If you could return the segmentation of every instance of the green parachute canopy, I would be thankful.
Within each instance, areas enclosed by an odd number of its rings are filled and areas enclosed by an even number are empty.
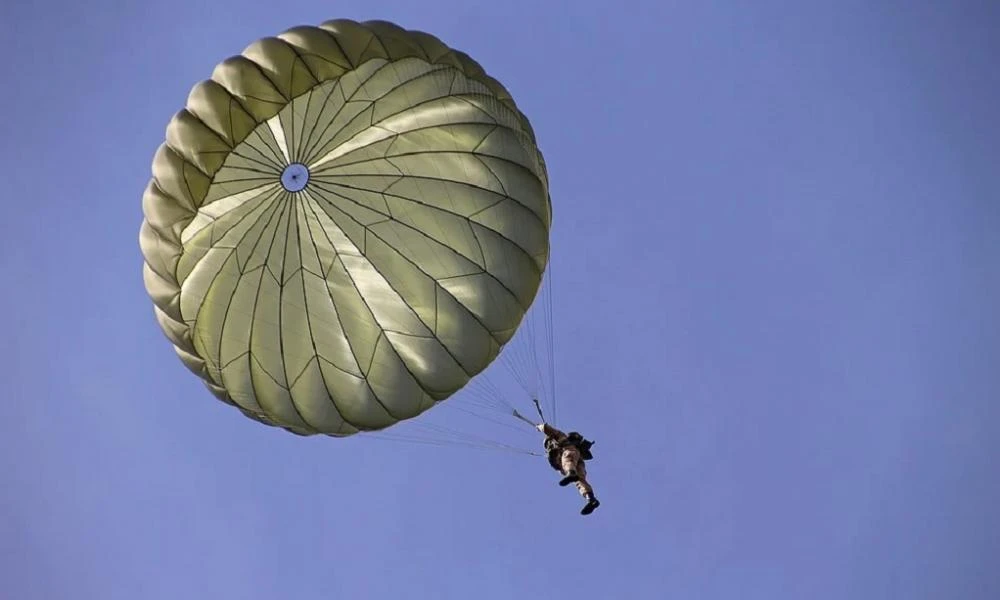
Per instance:
[[[430,35],[380,21],[333,20],[316,27],[297,27],[251,44],[241,55],[227,59],[191,91],[185,108],[173,117],[151,167],[153,176],[144,194],[140,244],[145,259],[144,280],[158,321],[183,363],[203,380],[215,396],[258,421],[297,433],[342,436],[381,429],[417,416],[454,393],[491,363],[516,331],[537,293],[548,261],[551,208],[546,170],[530,124],[505,89],[472,59]]]

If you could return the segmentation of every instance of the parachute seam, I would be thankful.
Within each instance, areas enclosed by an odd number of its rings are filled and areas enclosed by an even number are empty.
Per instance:
[[[232,146],[234,149],[248,139],[253,133],[262,123],[266,122],[267,118],[258,121],[254,112],[246,105],[241,100],[235,93],[222,83],[214,79],[210,78],[202,82],[210,82],[218,86],[225,92],[228,97],[230,105],[227,110],[227,115],[229,123],[231,136],[233,140]],[[254,125],[243,138],[237,139],[233,117],[232,103],[236,105],[247,115]],[[245,96],[246,98],[262,102],[269,103],[268,101],[251,96]],[[247,58],[248,62],[254,63]],[[212,177],[214,182],[214,173]],[[190,109],[187,105],[185,108]]]
[[[206,123],[197,115],[193,113],[186,107],[182,111],[199,123],[229,150],[195,150],[194,154],[199,156],[202,155],[223,154],[227,155],[233,151],[234,147],[215,130]],[[192,165],[200,172],[210,179],[214,176],[214,173],[209,173],[203,170],[182,154],[181,150],[175,147],[168,142],[167,145],[185,161]],[[175,117],[172,121],[176,121]]]
[[[345,96],[344,105],[351,102],[369,102],[371,103],[365,110],[371,109],[381,100],[391,93],[396,91],[412,83],[421,79],[449,69],[456,70],[448,65],[439,66],[424,60],[428,66],[432,67],[430,70],[420,74],[416,77],[402,81],[384,91],[378,99],[374,100],[352,100],[365,84],[366,84],[387,68],[393,66],[397,60],[385,62],[372,72],[358,87],[350,97]],[[398,135],[400,134],[394,130],[385,127],[381,127],[381,123],[388,119],[412,110],[425,104],[453,96],[450,93],[425,100],[415,104],[409,105],[401,110],[383,116],[377,123],[373,120],[369,123],[369,127],[378,127]],[[321,135],[324,135],[344,107],[340,107]],[[340,131],[342,131],[365,111],[363,111],[351,119]],[[312,154],[318,150],[316,148],[312,148],[306,160],[311,160],[315,158]],[[381,58],[372,58],[361,64],[366,64],[374,60],[386,60]],[[372,119],[374,119],[374,110],[372,110]],[[360,131],[353,134],[356,136]],[[360,148],[369,147],[367,145]],[[492,120],[492,116],[488,115]]]
[[[380,49],[385,56],[381,57],[376,56],[375,58],[390,58],[389,53],[373,31],[365,27],[370,33],[370,38],[358,57],[359,64],[361,64],[361,60],[368,54],[372,47],[373,43],[377,42]]]
[[[525,256],[526,256],[533,265],[536,261],[530,254],[515,241],[507,237],[501,232],[471,219],[472,216],[495,206],[501,203],[506,199],[514,200],[509,196],[503,195],[499,201],[467,217],[463,215],[442,209],[432,205],[426,204],[415,199],[389,192],[381,192],[382,194],[403,200],[410,201],[430,209],[437,209],[465,220],[470,227],[470,230],[475,237],[475,229],[472,225],[476,225],[494,233],[500,238],[505,240]],[[440,241],[434,238],[402,221],[392,218],[391,220],[443,246],[474,265],[479,267],[474,261]],[[371,209],[352,198],[328,189],[317,183],[316,187],[328,193],[335,195],[363,208],[367,208],[379,214],[384,214],[379,211]],[[362,189],[366,191],[372,192],[375,191],[341,184],[331,184],[327,183],[326,185],[334,185],[351,189]],[[505,284],[494,277],[516,300],[517,295],[512,292]],[[524,208],[526,212],[537,218],[536,214],[521,203],[514,201]],[[367,230],[370,225],[365,225],[351,217],[354,222]],[[492,275],[485,267],[480,267],[482,272]],[[489,190],[484,190],[496,195],[501,195]],[[480,244],[479,248],[481,253],[483,252]],[[454,277],[441,278],[443,279],[451,279]],[[544,223],[539,220],[544,229]],[[437,279],[431,277],[431,279],[437,281]],[[521,305],[519,299],[517,304]],[[443,180],[447,182],[453,180]],[[320,198],[324,200],[328,202],[325,198]],[[373,222],[371,225],[378,224]],[[484,257],[485,264],[485,253],[483,253]],[[478,236],[476,239],[478,245]],[[431,275],[424,273],[429,277]],[[455,276],[458,277],[467,275]],[[329,204],[337,206],[331,203]],[[537,271],[537,265],[535,267]]]
[[[538,274],[541,281],[542,271],[538,266],[533,256],[531,255],[517,243],[499,232],[478,222],[470,220],[470,228],[478,243],[480,241],[476,232],[477,228],[494,233],[501,239],[505,241],[517,252],[523,255]],[[504,261],[510,263],[505,256]],[[524,308],[527,312],[528,307]],[[482,252],[481,244],[480,248]]]
[[[475,149],[471,150],[449,149],[435,149],[431,150],[408,151],[385,155],[375,158],[367,157],[349,161],[328,161],[333,166],[317,169],[315,173],[321,173],[338,168],[358,165],[376,161],[411,156],[419,156],[427,154],[455,154],[489,158],[515,166],[527,172],[545,188],[545,183],[539,175],[529,167],[511,159],[485,152],[480,152]],[[398,132],[378,124],[370,126],[392,133],[391,135],[368,144],[355,148],[337,158],[347,157],[355,153],[391,139],[395,142],[400,137],[408,134],[450,127],[468,126],[477,127],[493,127],[491,132],[502,129],[516,133],[516,131],[500,125],[467,121],[463,121],[416,128],[402,132]],[[477,148],[484,143],[485,139],[478,144]],[[371,175],[359,173],[354,175]]]
[[[345,72],[352,70],[353,67],[350,64],[348,59],[345,64],[332,60],[325,56],[316,52],[310,51],[310,49],[299,45],[280,37],[280,34],[278,37],[287,43],[294,46],[298,49],[304,51],[299,53],[303,58],[309,57],[318,59],[337,68],[341,69]],[[329,35],[329,33],[315,27],[309,27],[309,29],[318,30]],[[321,79],[317,76],[317,80],[324,81],[331,81],[334,79]]]
[[[304,152],[303,159],[307,164],[313,162],[314,155],[323,147],[330,142],[326,141],[322,147],[320,145],[330,129],[350,103],[344,89],[342,79],[338,79],[333,84],[323,103],[323,107],[329,102],[334,93],[339,91],[340,96],[343,100],[338,108],[329,118],[320,132],[316,135],[316,127],[318,127],[323,112],[323,108],[318,109],[316,117],[316,121],[310,133]],[[336,136],[335,131],[330,141]]]
[[[305,134],[302,146],[303,150],[302,160],[306,163],[310,162],[309,156],[312,152],[313,137],[319,124],[319,117],[322,113],[322,108],[319,108],[317,117],[313,122],[307,134],[303,132]],[[325,106],[329,102],[330,98],[337,89],[340,89],[340,78],[331,82],[325,82],[316,87],[318,88],[327,83],[331,83],[321,106]],[[306,104],[306,114],[304,118],[311,118],[310,109],[312,97],[315,92],[316,88],[309,92],[310,96]],[[346,102],[336,111],[331,120],[335,120],[343,108],[346,104]]]
[[[398,83],[388,88],[379,96],[377,100],[372,100],[373,104],[385,98],[390,94],[422,79],[427,78],[445,71],[456,69],[447,65],[437,65],[428,61],[424,61],[431,69],[421,73],[415,77],[408,79],[402,80]],[[449,89],[448,93],[423,100],[417,103],[408,105],[399,111],[385,115],[378,123],[381,123],[387,119],[397,115],[402,114],[429,103],[446,98],[453,97],[458,98],[458,96],[451,94]],[[372,79],[381,72],[396,65],[401,60],[392,60],[384,63],[377,68],[366,81]],[[369,59],[372,60],[383,60],[381,59]],[[418,59],[420,57],[411,57]]]
[[[492,278],[492,275],[485,271],[451,277],[446,277],[439,279],[433,277],[376,233],[372,231],[372,235],[384,243],[388,247],[419,271],[426,277],[435,283],[436,287],[455,300],[456,304],[460,306],[467,311],[470,316],[499,344],[501,343],[495,336],[489,327],[484,324],[476,314],[467,307],[447,289],[440,285],[441,281],[484,274]],[[373,267],[381,273],[377,266],[372,263]],[[520,306],[520,303],[514,295],[515,300]],[[502,282],[498,282],[502,286]]]
[[[288,106],[294,107],[295,101],[309,93],[311,100],[311,94],[314,89],[320,85],[320,78],[310,68],[298,51],[296,46],[280,38],[276,38],[288,46],[298,61],[306,70],[315,83],[308,91],[301,94],[290,100]],[[303,134],[305,127],[305,120],[309,113],[309,103],[307,98],[303,119]],[[300,147],[296,144],[296,152],[292,153],[292,160],[297,161],[301,160],[299,154]],[[292,139],[295,137],[294,126],[294,108],[292,111],[293,121]],[[308,136],[302,141],[307,142]]]
[[[298,150],[297,141],[297,137],[295,133],[296,121],[296,104],[298,99],[305,93],[315,87],[318,82],[309,69],[303,64],[312,81],[307,90],[303,94],[293,95],[282,109],[280,109],[276,115],[280,122],[283,111],[287,109],[290,115],[290,120],[291,134],[285,134],[286,143],[289,147],[288,151],[289,155],[288,157],[289,162],[297,162],[297,156]],[[289,75],[289,90],[290,94],[294,94],[295,90],[295,75],[296,71],[295,66],[296,61],[302,63],[301,59],[292,47],[281,40],[281,42],[292,52],[293,56],[292,66]]]
[[[240,99],[236,94],[222,83],[214,79],[210,79],[204,81],[209,81],[217,85],[225,92],[229,99],[230,103],[228,110],[228,114],[230,126],[230,132],[232,136],[234,148],[243,142],[263,121],[258,121],[254,111],[250,110]],[[233,115],[232,104],[238,106],[249,118],[254,123],[254,127],[250,129],[242,139],[237,139]]]
[[[289,403],[307,429],[313,429],[299,412],[297,407],[291,397],[290,391],[279,383],[263,366],[260,362],[254,355],[252,350],[254,335],[257,328],[251,325],[248,345],[251,360],[256,362],[260,368],[267,376],[273,380],[278,387],[286,390],[289,394]],[[251,323],[256,322],[256,311],[259,304],[260,294],[262,287],[263,275],[259,282],[251,316]],[[275,227],[275,232],[268,247],[268,252],[264,260],[265,266],[270,258],[272,248],[276,239],[278,227]],[[280,206],[282,217],[287,209],[288,203],[281,203]],[[251,367],[250,374],[252,388],[256,389],[254,382],[254,372]],[[279,192],[279,196],[284,195],[284,192]],[[280,338],[280,331],[279,334],[279,343],[281,343]]]
[[[431,331],[434,333],[435,329],[428,326],[428,325],[420,316],[406,301],[402,294],[394,287],[390,281],[376,264],[366,257],[364,258],[383,279],[386,283],[399,297],[403,299],[403,304],[408,311],[420,322]],[[431,395],[431,391],[426,388],[418,377],[416,377],[406,364],[392,342],[386,337],[387,342],[399,361],[410,374],[411,376],[424,393]],[[448,347],[435,337],[431,337],[439,344],[452,359],[459,368],[470,378],[473,376],[465,367],[454,355]],[[374,313],[368,303],[367,300],[358,288],[355,282],[355,287],[359,297],[365,305],[369,312],[372,314],[373,318],[378,325],[382,336],[384,336],[385,330],[375,317]],[[428,274],[418,267],[414,265],[423,275],[433,282],[436,287],[440,287],[434,278],[429,276]],[[387,243],[375,232],[371,232],[372,235],[384,243],[391,248],[393,247]],[[484,330],[492,336],[492,332],[484,325],[480,323]],[[348,214],[344,213],[347,218],[353,220],[357,223],[355,219]],[[466,310],[468,310],[456,298],[456,303],[461,306]],[[348,275],[354,284],[354,279],[348,271]],[[370,231],[367,227],[359,223],[366,231]],[[336,220],[331,216],[330,218],[336,223]],[[471,316],[475,317],[476,316],[469,311]],[[407,259],[407,262],[413,263]],[[444,291],[448,294],[447,290]]]
[[[425,207],[431,210],[439,210],[444,213],[453,215],[464,220],[469,227],[469,230],[475,240],[483,261],[483,271],[488,273],[487,262],[487,256],[476,233],[476,227],[492,232],[508,243],[518,252],[524,255],[534,265],[534,258],[519,244],[502,233],[477,221],[472,220],[472,215],[467,217],[423,203],[418,200],[386,192],[387,195],[395,198],[399,198]],[[496,203],[474,214],[478,214],[502,203],[503,199]],[[415,231],[420,232],[408,224],[398,220],[395,221]],[[461,255],[463,255],[449,246],[438,240],[433,240]],[[464,257],[471,262],[476,263],[467,257]],[[533,214],[527,207],[526,211]],[[509,196],[504,196],[504,199],[509,199]]]
[[[314,84],[309,88],[312,89],[318,85],[321,79],[317,75],[309,66],[305,61],[303,57],[299,52],[297,46],[279,37],[275,37],[275,39],[286,45],[292,52],[298,61],[309,74]],[[292,73],[292,77],[294,77],[294,70]]]
[[[364,224],[329,200],[321,197],[320,199],[344,214],[360,227],[369,232],[371,226],[390,221],[397,223],[401,226],[422,236],[443,247],[475,266],[479,272],[485,272],[484,268],[471,259],[442,242],[413,227],[407,223],[394,218],[388,214],[388,219],[368,224]],[[353,204],[365,208],[369,208],[354,199],[325,188],[321,185],[316,185],[317,188],[334,196],[345,200]],[[384,242],[391,248],[393,246],[372,231],[371,233]],[[379,214],[384,214],[373,209],[368,209]],[[433,280],[435,279],[425,272],[424,274]],[[399,197],[395,195],[389,194],[390,196]],[[407,198],[401,198],[407,200]]]
[[[219,240],[239,225],[251,214],[264,205],[275,200],[278,192],[275,190],[270,191],[270,196],[267,194],[269,186],[261,186],[265,191],[252,200],[247,201],[255,203],[253,207],[247,211],[237,222],[223,231]],[[214,242],[217,241],[215,237],[216,232],[215,228],[220,219],[213,217],[209,217],[211,222],[191,237],[195,237],[203,231],[210,228],[212,233],[208,250],[197,259],[199,262],[210,249],[231,249],[227,246],[216,246]],[[237,245],[243,241],[248,232],[245,232],[240,238],[235,241]],[[184,244],[181,245],[182,250],[185,250],[184,254],[193,254],[193,251],[186,249]],[[178,260],[178,269],[180,266],[181,260]],[[234,207],[234,210],[242,207]],[[260,212],[266,212],[266,207],[265,209]]]
[[[250,354],[249,350],[242,352],[230,360],[226,362],[221,364],[221,369],[223,370],[231,365],[235,363],[244,357]]]
[[[366,380],[374,364],[374,360],[377,353],[379,344],[385,337],[385,333],[372,312],[370,307],[364,299],[357,287],[354,281],[346,267],[341,260],[341,264],[355,288],[362,303],[371,315],[373,320],[379,328],[379,333],[376,339],[372,353],[365,371],[366,375]],[[372,387],[372,394],[381,402],[381,399]]]
[[[255,121],[252,114],[246,111],[229,91],[228,89],[220,85],[221,88],[227,93],[228,97],[227,115],[229,124],[229,133],[234,143],[233,146],[234,149],[244,141],[242,140],[236,140],[236,132],[233,114],[233,105],[239,106],[242,111],[249,116],[251,121]]]
[[[500,340],[496,338],[493,331],[482,322],[477,315],[476,315],[448,290],[440,286],[440,281],[442,281],[475,275],[484,274],[496,282],[507,292],[522,311],[526,313],[528,308],[523,305],[518,295],[509,289],[504,282],[500,281],[497,277],[485,269],[481,269],[479,272],[438,279],[430,275],[419,265],[407,257],[375,232],[359,222],[348,214],[343,213],[350,219],[363,228],[385,244],[389,248],[429,279],[455,300],[456,304],[462,307],[481,325],[498,344],[503,345]],[[398,221],[393,221],[427,238],[436,243],[448,248],[449,247],[445,245],[422,232],[411,227],[405,223]],[[369,259],[368,261],[383,278],[385,277],[381,270]],[[453,252],[458,256],[478,267],[475,263],[449,248]],[[529,259],[529,263],[537,268],[533,259],[526,252],[525,254]],[[511,243],[516,247],[516,244]],[[473,236],[475,234],[473,229]]]
[[[426,32],[401,28],[405,32],[417,38],[419,46],[424,50],[427,57],[427,62],[433,64],[445,64],[460,71],[464,76],[486,86],[497,98],[501,102],[506,105],[518,116],[518,120],[527,126],[527,132],[533,144],[536,140],[527,120],[508,91],[496,79],[489,75],[481,65],[467,54],[444,43],[440,38]],[[433,60],[423,43],[422,35],[431,39],[445,51]],[[453,58],[457,65],[442,61],[447,57]],[[389,56],[395,60],[396,56]]]
[[[404,370],[408,373],[413,381],[421,391],[433,400],[434,398],[434,394],[424,386],[422,381],[417,377],[402,358],[398,350],[389,338],[385,335],[386,331],[379,324],[380,332],[379,342],[384,339]],[[440,340],[436,340],[463,372],[471,378],[472,376],[467,372],[462,364],[454,358],[449,349],[440,342]],[[358,289],[358,294],[362,301],[371,313],[372,311],[365,298]],[[381,272],[371,261],[368,261],[377,272],[385,279]],[[415,314],[415,312],[404,300],[404,305],[412,312]],[[419,315],[415,315],[418,320],[426,326],[420,318]],[[386,280],[388,286],[392,287],[391,283]],[[376,348],[377,350],[378,343],[376,343]],[[373,361],[375,353],[373,353]],[[398,294],[394,287],[393,289]],[[454,393],[454,392],[454,391],[448,394]]]
[[[469,94],[457,95],[450,93],[433,97],[414,104],[409,105],[403,109],[396,112],[385,115],[377,122],[372,121],[368,127],[377,127],[391,133],[396,137],[409,133],[456,125],[473,125],[480,126],[487,125],[487,123],[472,121],[464,121],[449,123],[440,123],[428,126],[411,129],[401,132],[383,125],[384,122],[394,117],[401,115],[428,104],[451,98],[461,101],[473,108],[490,119],[489,125],[510,131],[516,135],[524,132],[500,123],[490,114],[477,105],[466,100],[463,96],[480,96],[493,99],[496,97],[479,94]],[[412,79],[407,80],[391,88],[376,100],[365,100],[372,103],[368,108],[372,108],[389,94],[421,78],[435,74],[444,69],[433,70]],[[389,138],[384,138],[360,147],[344,155],[346,156],[358,150],[369,147],[374,144]],[[345,105],[349,102],[362,102],[362,100],[349,100],[345,98]],[[350,125],[363,111],[345,125]],[[362,132],[357,131],[348,141],[356,136]],[[382,69],[380,68],[372,74],[372,78]],[[355,164],[361,160],[347,164]],[[332,124],[332,119],[327,128]],[[374,117],[374,109],[371,116]],[[390,65],[394,63],[386,63]],[[340,111],[338,108],[338,116]]]
[[[281,36],[287,36],[297,30],[307,30],[313,33],[324,34],[328,36],[333,37],[332,33],[320,27],[311,25],[290,28],[275,37],[293,46],[304,51],[303,56],[313,56],[342,69],[347,70],[351,69],[350,61],[339,44],[336,44],[341,54],[346,60],[346,64],[342,64],[338,62],[328,59],[327,57],[312,51],[305,46],[297,44]]]
[[[192,315],[193,320],[191,322],[196,324],[198,317],[201,313],[201,312],[204,307],[206,301],[207,303],[207,293],[199,303],[194,315]],[[239,258],[236,247],[233,247],[228,254],[231,256],[235,256],[237,262],[236,266],[238,271],[242,274],[242,270],[239,264]],[[207,286],[210,290],[213,286],[214,288],[215,283],[220,275],[221,275],[222,269],[221,269],[215,273]],[[236,245],[238,246],[240,242],[244,240],[249,233],[252,227],[246,231]],[[267,211],[266,209],[258,215],[258,222]],[[184,320],[189,329],[194,329],[186,323],[187,320],[182,313],[181,316]],[[271,218],[273,218],[273,213],[276,212],[277,205],[274,211],[272,211],[271,215],[268,219],[269,222]],[[206,360],[204,356],[198,355],[202,360]],[[199,262],[204,259],[204,255],[197,261]],[[266,203],[266,201],[262,201],[261,204]],[[227,262],[230,257],[227,257]],[[224,247],[219,249],[225,249]],[[220,351],[220,357],[221,355],[221,349]],[[257,243],[259,243],[259,239],[258,241]],[[270,199],[273,200],[274,198]],[[256,242],[255,245],[256,248]],[[228,314],[228,308],[227,311]],[[241,220],[242,222],[242,217]],[[178,265],[179,267],[179,262]],[[180,293],[180,288],[179,291]]]
[[[361,364],[359,360],[353,344],[341,317],[340,312],[337,308],[337,304],[328,285],[327,288],[327,294],[331,302],[334,314],[337,319],[347,345],[351,352],[355,363],[361,371]],[[376,339],[375,349],[373,349],[372,356],[369,361],[368,369],[361,372],[366,386],[376,401],[389,416],[398,421],[403,420],[394,414],[381,400],[368,380],[368,375],[370,371],[378,341]],[[331,264],[335,265],[339,261],[342,267],[350,280],[350,275],[340,258],[340,255],[324,230],[321,230],[330,247],[334,249],[334,258]],[[314,206],[315,200],[310,193],[308,197],[311,201],[308,207],[313,214],[317,221],[319,221],[318,215],[316,215]],[[320,262],[318,251],[316,244],[316,240],[310,228],[309,234],[314,250],[317,255],[317,261]],[[377,321],[372,313],[372,319],[377,325]],[[362,298],[362,303],[364,300],[359,291],[358,296]],[[366,309],[370,311],[366,303]],[[325,280],[329,278],[324,277]]]
[[[532,143],[536,142],[535,136],[526,118],[517,106],[510,95],[496,80],[489,76],[481,66],[464,53],[460,52],[444,43],[438,38],[425,32],[416,32],[431,38],[439,44],[446,50],[436,61],[430,58],[430,54],[424,49],[428,64],[433,65],[443,64],[451,68],[456,68],[465,76],[484,85],[494,93],[497,100],[511,110],[525,129],[525,131]],[[326,34],[337,47],[343,57],[347,60],[350,70],[356,70],[360,64],[352,60],[340,42],[338,34],[321,27],[310,27],[310,29]],[[255,128],[261,124],[265,119],[258,121],[253,112],[237,96],[235,92],[220,82],[210,78],[205,81],[212,81],[226,91],[231,102],[235,102],[255,123]],[[253,65],[256,69],[287,102],[292,100],[285,97],[256,62],[245,56],[239,55]],[[234,147],[243,142],[246,138],[236,139],[232,108],[230,105],[227,115]],[[453,56],[459,64],[455,65],[440,62],[441,58],[449,55]],[[382,44],[387,58],[394,61],[400,59]],[[242,97],[273,105],[272,101],[249,95]],[[343,73],[334,80],[328,79],[320,81],[318,77],[313,77],[318,81],[317,86],[328,81],[338,81],[343,77]],[[472,70],[481,71],[486,80],[470,72],[470,67],[477,67]],[[294,44],[281,40],[292,48],[297,56],[302,56],[294,50]],[[415,32],[401,27],[402,32],[413,33]],[[419,36],[417,45],[423,49]],[[365,28],[374,37],[378,37],[369,29]],[[214,130],[205,123],[209,130]],[[198,120],[204,122],[199,116]],[[341,67],[338,63],[333,63]]]
[[[426,62],[426,53],[420,45],[401,38],[405,37],[406,31],[405,29],[389,22],[375,20],[366,22],[362,25],[370,31],[379,42],[388,57],[392,55],[386,41],[396,42],[407,46],[407,50],[423,52],[424,57],[416,56],[416,58],[423,58]],[[410,57],[405,54],[399,58]]]
[[[293,408],[303,421],[310,429],[319,430],[314,424],[308,421],[300,409],[291,388],[287,361],[284,350],[285,331],[283,326],[284,320],[284,294],[285,286],[283,282],[285,273],[286,261],[295,201],[294,195],[286,193],[285,201],[291,208],[286,226],[284,245],[281,255],[281,278],[275,282],[278,284],[278,344],[282,370],[286,384],[290,402]],[[272,243],[268,258],[270,258],[270,251],[273,247]]]
[[[267,154],[263,150],[270,152],[275,160],[274,165],[279,173],[288,163],[286,157],[281,153],[279,142],[269,127],[262,127],[267,121],[263,121],[256,126],[247,138],[249,146],[258,151],[263,157],[267,158]],[[264,148],[259,147],[254,143],[258,141]],[[255,136],[256,139],[252,140],[250,138]]]
[[[474,216],[499,204],[506,199],[512,200],[521,207],[547,231],[549,228],[539,215],[533,210],[515,197],[470,183],[439,177],[434,177],[422,175],[406,175],[404,176],[394,176],[397,178],[386,189],[393,186],[401,180],[423,180],[443,182],[469,187],[487,193],[492,196],[499,197],[498,201],[471,214],[468,217],[460,213],[444,210],[458,217],[467,218]],[[317,175],[317,181],[330,185],[367,192],[375,192],[411,201],[420,202],[411,198],[383,190],[378,190],[341,183],[322,180],[323,175]],[[382,174],[365,174],[361,177],[387,177]],[[326,175],[327,178],[342,177],[335,175]],[[437,208],[433,205],[421,203],[428,207]],[[352,178],[359,175],[351,174]]]
[[[191,202],[192,207],[196,214],[200,207],[200,202],[195,196],[191,189],[187,169],[188,163],[185,158],[168,145],[170,144],[165,144],[166,149],[176,157],[182,165],[177,174],[183,182],[183,188]],[[197,167],[193,167],[196,171],[200,172]]]
[[[329,36],[338,48],[347,62],[347,66],[348,70],[356,70],[357,66],[349,55],[346,50],[340,42],[339,38],[339,34],[333,32],[326,29],[319,25],[315,28]]]
[[[320,357],[316,343],[310,315],[308,294],[306,292],[305,278],[302,276],[303,310],[314,356],[306,365],[295,381],[302,377],[313,360],[317,360],[317,368],[327,393],[327,397],[334,410],[341,420],[357,430],[362,429],[358,425],[345,418],[336,403],[330,390],[329,384],[318,361]],[[300,242],[298,246],[300,265],[304,265],[302,245]],[[311,230],[308,225],[305,229],[306,235],[311,236]],[[304,205],[301,208],[303,218],[307,219]],[[300,232],[298,236],[299,240],[304,239]],[[297,223],[296,231],[301,232]],[[319,262],[318,256],[316,261]],[[298,203],[296,205],[298,210]],[[299,268],[304,269],[304,267]]]
[[[484,152],[479,152],[479,150],[493,134],[501,128],[500,124],[496,123],[493,126],[479,142],[471,151],[472,154],[480,154],[489,155]]]
[[[276,101],[252,94],[241,94],[241,97],[256,101],[263,104],[270,105],[284,106],[288,101],[280,91],[277,92],[281,95],[285,102]],[[259,124],[274,116],[279,111],[277,111],[269,117],[265,118],[257,124]]]
[[[279,83],[274,81],[267,73],[263,66],[255,60],[244,54],[239,55],[253,65],[258,72],[271,86],[278,94],[284,102],[279,103],[248,95],[244,96],[269,104],[283,104],[282,108],[289,103],[292,99],[291,95],[287,95],[279,88]],[[281,111],[280,107],[274,114],[264,119],[264,122]]]
[[[220,366],[219,368],[221,382],[220,380],[221,387],[227,390],[227,394],[229,393],[224,370],[237,359],[234,359],[222,365],[222,347],[226,328],[229,323],[229,315],[235,296],[235,292],[230,298],[225,310],[219,333],[218,353]],[[241,237],[234,246],[230,257],[235,258],[237,271],[240,273],[240,280],[242,280],[244,273],[239,261],[238,245],[245,240],[256,223],[260,221],[269,210],[264,208],[259,214],[255,222]],[[268,220],[269,223],[276,212],[278,207],[277,203],[273,203]],[[263,410],[257,399],[256,394],[251,393],[251,400],[256,404],[258,409]],[[221,269],[209,287],[214,287],[214,282],[221,273]],[[245,354],[250,354],[249,346]],[[237,281],[236,288],[241,282]],[[199,315],[201,311],[201,307],[199,307]],[[240,222],[245,218],[243,217]]]
[[[477,151],[491,134],[499,130],[505,130],[516,135],[520,132],[500,124],[474,121],[460,121],[441,123],[399,131],[390,128],[383,125],[384,120],[370,126],[390,133],[391,135],[357,147],[342,155],[338,159],[328,162],[333,166],[319,169],[317,173],[336,168],[363,164],[374,160],[425,154],[435,154],[446,153],[489,157],[518,166],[527,171],[545,187],[544,181],[532,168],[510,159],[490,153]],[[391,139],[393,145],[402,137],[409,134],[447,128],[449,127],[491,127],[489,133],[471,150],[446,149],[413,151],[390,154],[391,144],[386,150],[386,154],[375,159],[367,157],[357,160],[341,161],[341,159]],[[390,118],[404,113],[400,112],[389,116]]]
[[[229,156],[234,156],[256,165],[261,168],[277,169],[280,165],[264,161],[248,154],[241,153],[234,149]],[[224,168],[237,169],[247,170],[253,172],[259,172],[252,169],[244,167],[239,167],[232,165],[228,165],[224,164],[217,173]],[[255,147],[247,141],[243,141],[240,146],[246,145],[260,154],[262,159],[269,159]],[[273,177],[274,173],[266,173]],[[224,182],[212,182],[215,183],[226,183]],[[263,173],[265,171],[259,171]]]
[[[363,79],[359,79],[358,85],[349,97],[345,92],[342,84],[343,76],[338,77],[333,86],[335,88],[339,86],[344,100],[329,120],[317,139],[317,143],[323,138],[346,107],[353,102],[369,102],[370,105],[353,117],[347,122],[349,124],[366,110],[374,106],[374,101],[352,100],[356,95],[381,69],[375,69]],[[315,155],[319,150],[314,143],[308,148],[304,158],[308,163],[315,159]],[[327,144],[333,141],[339,131],[343,131],[343,128],[336,131]],[[361,65],[352,68],[351,72],[356,72]]]

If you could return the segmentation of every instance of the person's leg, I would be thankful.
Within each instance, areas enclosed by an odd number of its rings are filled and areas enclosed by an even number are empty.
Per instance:
[[[578,481],[577,467],[580,460],[580,455],[578,450],[574,447],[563,448],[561,456],[561,469],[564,476],[558,485],[565,486]]]
[[[576,482],[576,486],[581,496],[586,498],[593,493],[592,487],[587,480],[585,461],[579,460],[576,466],[576,472],[578,479]]]
[[[581,511],[581,514],[588,515],[601,504],[594,495],[592,487],[587,480],[587,476],[585,462],[581,460],[577,464],[576,471],[579,479],[576,483],[578,489],[581,495],[588,501]]]

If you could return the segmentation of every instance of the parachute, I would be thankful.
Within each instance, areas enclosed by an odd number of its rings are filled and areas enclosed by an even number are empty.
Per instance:
[[[194,86],[183,109],[172,118],[152,164],[152,178],[144,192],[140,237],[144,281],[157,321],[182,362],[220,399],[254,420],[301,435],[345,436],[382,430],[419,415],[458,392],[493,362],[518,330],[538,294],[549,259],[551,205],[546,167],[530,124],[505,88],[472,59],[431,35],[382,21],[332,20],[317,26],[300,26],[258,41],[217,66],[209,79]]]

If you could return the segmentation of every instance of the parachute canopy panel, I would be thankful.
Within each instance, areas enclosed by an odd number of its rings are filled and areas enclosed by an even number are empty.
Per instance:
[[[390,23],[337,20],[314,27],[298,27],[251,44],[242,54],[219,63],[211,78],[194,86],[185,108],[170,121],[165,141],[156,154],[143,203],[145,217],[140,235],[145,281],[159,323],[181,359],[216,396],[255,420],[300,434],[345,435],[384,428],[416,416],[456,392],[491,363],[516,330],[537,293],[548,260],[551,211],[545,166],[529,123],[504,88],[469,57],[425,33],[405,30]]]

